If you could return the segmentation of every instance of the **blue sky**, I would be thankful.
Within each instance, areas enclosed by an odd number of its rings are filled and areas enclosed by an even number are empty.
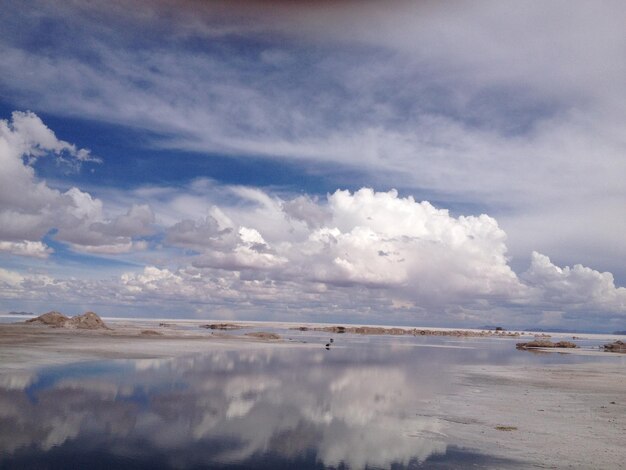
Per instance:
[[[449,2],[390,2],[383,8],[376,2],[132,2],[4,2],[0,28],[0,184],[0,309],[44,311],[54,308],[73,313],[92,307],[106,315],[146,315],[473,326],[491,323],[622,330],[626,314],[626,220],[625,51],[622,2],[479,2],[471,10]]]

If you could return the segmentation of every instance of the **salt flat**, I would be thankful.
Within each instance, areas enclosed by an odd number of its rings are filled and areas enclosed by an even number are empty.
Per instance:
[[[29,324],[0,324],[0,388],[12,396],[42,380],[36,378],[50,368],[84,362],[87,371],[93,361],[134,360],[134,370],[157,370],[165,364],[179,364],[171,370],[184,370],[187,358],[221,358],[225,352],[246,363],[264,358],[259,364],[280,359],[278,369],[253,369],[245,375],[249,390],[261,390],[269,384],[281,383],[281,402],[294,401],[298,408],[296,422],[306,421],[317,429],[312,435],[326,437],[333,422],[351,423],[348,434],[333,437],[335,448],[323,463],[332,466],[344,461],[359,469],[374,463],[384,468],[415,458],[426,468],[460,468],[472,458],[483,455],[479,468],[619,468],[626,457],[622,442],[626,426],[626,355],[606,353],[591,347],[569,354],[515,351],[516,338],[498,336],[462,337],[383,336],[336,334],[329,350],[323,348],[330,335],[324,332],[293,330],[295,324],[243,322],[235,333],[198,328],[205,322],[127,320],[107,321],[110,329],[92,330],[72,330]],[[237,392],[232,398],[224,422],[249,419],[251,409],[262,408],[263,399],[240,401],[252,392]],[[374,452],[377,439],[386,434],[388,455],[372,454],[359,444],[359,432],[368,432]],[[237,377],[236,369],[223,369],[220,378],[211,382],[211,389],[225,387]],[[301,381],[315,383],[316,390],[308,390],[291,383],[289,369],[302,376]],[[280,341],[247,336],[248,331],[271,331],[281,335]],[[586,343],[607,341],[613,337],[584,335]],[[340,367],[326,388],[320,377]],[[11,416],[11,398],[0,412],[0,429],[3,414]],[[78,378],[71,378],[73,394],[83,386]],[[200,390],[196,412],[203,412],[205,406]],[[443,467],[435,465],[441,455],[448,456]],[[69,437],[59,440],[59,445],[69,445]],[[270,429],[274,418],[263,418]],[[277,392],[265,398],[272,404]],[[270,440],[253,452],[272,445]],[[273,404],[272,413],[283,413]],[[340,396],[342,407],[333,406]],[[376,423],[385,422],[384,430]]]

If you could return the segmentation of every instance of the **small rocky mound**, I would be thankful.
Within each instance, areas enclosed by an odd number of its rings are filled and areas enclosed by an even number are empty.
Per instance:
[[[516,346],[517,349],[522,349],[547,348],[576,348],[579,346],[574,343],[569,341],[565,341],[553,342],[549,340],[533,340],[535,341],[521,343],[517,343]]]
[[[92,330],[97,329],[109,329],[97,314],[93,312],[87,312],[82,315],[78,315],[70,318],[59,312],[55,311],[51,311],[32,319],[25,321],[28,323],[36,323],[54,327],[57,328],[84,329],[88,329]]]
[[[278,335],[279,334],[268,332],[250,332],[252,333],[247,333],[244,335],[251,337],[268,340],[278,340],[282,338]]]
[[[26,323],[33,323],[46,325],[54,327],[64,327],[70,319],[66,316],[60,312],[56,311],[50,311],[32,319],[26,320]]]
[[[109,329],[102,320],[96,313],[92,312],[87,312],[82,315],[78,315],[73,317],[69,320],[65,326],[81,329]]]
[[[619,340],[615,341],[615,342],[607,344],[604,345],[604,351],[611,352],[626,353],[626,343],[623,342]]]

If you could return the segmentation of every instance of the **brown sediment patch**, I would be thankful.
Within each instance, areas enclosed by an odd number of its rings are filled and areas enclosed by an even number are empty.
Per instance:
[[[140,334],[142,336],[163,336],[163,333],[153,330],[142,330]]]
[[[216,323],[212,324],[200,325],[200,328],[203,328],[215,330],[234,330],[241,329],[244,327],[242,326],[230,323]]]
[[[280,340],[281,338],[279,334],[268,332],[253,332],[249,333],[246,333],[245,336],[252,337],[260,339],[269,340]]]
[[[499,425],[501,426],[496,426],[495,429],[501,431],[515,431],[519,429],[515,426],[503,426]]]
[[[517,349],[522,349],[547,348],[576,348],[579,346],[574,343],[569,341],[565,341],[553,342],[549,340],[536,340],[529,342],[517,343],[516,346]]]

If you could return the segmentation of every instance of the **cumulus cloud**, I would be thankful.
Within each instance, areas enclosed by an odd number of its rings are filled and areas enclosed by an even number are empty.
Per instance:
[[[211,218],[182,222],[169,227],[167,238],[171,245],[194,248],[175,268],[146,267],[144,272],[125,274],[122,278],[125,291],[139,301],[180,298],[220,305],[234,303],[240,308],[266,312],[268,305],[276,312],[287,312],[294,307],[323,316],[327,311],[345,312],[349,315],[378,315],[379,322],[398,314],[408,321],[412,318],[437,318],[444,323],[462,311],[474,313],[465,317],[477,321],[482,316],[497,313],[511,322],[519,323],[536,308],[573,312],[577,318],[584,318],[585,309],[619,317],[625,313],[624,288],[615,286],[611,273],[601,273],[579,265],[572,268],[558,268],[542,255],[535,253],[530,268],[519,277],[511,268],[507,256],[506,235],[495,219],[485,215],[452,217],[447,211],[409,197],[399,197],[396,191],[378,192],[364,188],[356,192],[338,191],[315,203],[325,215],[323,226],[310,225],[289,213],[290,200],[256,197],[257,204],[247,207],[246,215],[242,217],[240,205],[219,207],[228,228]],[[511,311],[521,316],[513,319]],[[247,226],[236,223],[244,219]]]
[[[58,238],[79,251],[114,254],[148,248],[142,236],[150,235],[160,225],[164,235],[159,249],[146,251],[144,268],[109,279],[59,278],[45,274],[2,270],[2,299],[44,302],[100,302],[109,305],[147,305],[164,307],[182,301],[195,305],[207,305],[209,309],[232,308],[249,318],[290,318],[294,311],[309,319],[338,314],[354,320],[391,322],[390,318],[431,323],[475,322],[494,317],[518,324],[534,309],[568,313],[583,319],[586,311],[616,319],[624,315],[624,288],[616,287],[612,275],[581,266],[560,268],[536,252],[530,268],[519,277],[511,267],[507,251],[507,235],[494,218],[484,214],[476,216],[456,216],[425,201],[400,196],[396,190],[380,191],[364,188],[354,192],[338,190],[324,198],[280,196],[255,188],[217,186],[199,179],[187,191],[153,188],[138,189],[122,200],[136,200],[126,212],[107,217],[105,202],[75,187],[61,193],[36,178],[31,166],[19,158],[29,150],[16,150],[4,140],[3,158],[14,165],[16,178],[21,175],[34,196],[26,203],[30,210],[4,199],[0,214],[8,223],[0,229],[0,251],[46,258],[52,250],[36,238],[55,226]],[[37,188],[47,196],[45,205],[37,199]],[[39,231],[27,225],[30,220]]]
[[[52,252],[39,240],[53,228],[57,231],[57,239],[68,243],[76,250],[107,253],[126,252],[139,245],[132,238],[151,234],[154,215],[149,207],[144,205],[133,205],[126,214],[108,217],[105,212],[102,201],[75,187],[63,191],[50,187],[47,182],[38,178],[33,167],[35,160],[52,155],[80,163],[100,161],[89,152],[59,139],[34,113],[15,111],[10,120],[0,120],[0,231],[0,250],[20,255],[46,257]]]
[[[186,219],[178,222],[167,230],[166,242],[183,247],[194,248],[228,246],[234,246],[236,237],[231,227],[221,228],[215,217],[208,216],[202,220],[194,220]]]
[[[579,264],[572,267],[566,266],[562,268],[553,264],[549,257],[533,251],[530,268],[521,276],[528,284],[539,291],[541,300],[552,306],[563,306],[585,308],[593,310],[610,311],[626,314],[626,287],[616,287],[612,273],[606,272],[602,273]]]
[[[329,220],[330,215],[326,209],[320,206],[316,200],[314,200],[307,196],[302,195],[283,203],[282,208],[285,214],[292,219],[302,221],[310,228],[314,228],[319,227]]]
[[[176,224],[168,232],[168,241],[188,247],[191,240],[199,255],[191,261],[197,268],[218,268],[236,271],[251,269],[265,271],[264,275],[272,279],[298,279],[302,282],[341,286],[354,285],[393,289],[395,293],[420,303],[455,301],[466,294],[476,297],[513,297],[523,294],[524,287],[507,264],[505,234],[494,219],[485,215],[454,218],[445,210],[437,209],[427,202],[417,202],[412,197],[400,198],[396,191],[378,192],[365,188],[356,192],[338,191],[330,195],[323,204],[301,196],[291,200],[277,202],[270,198],[257,198],[260,214],[253,207],[244,219],[258,228],[234,225],[228,228],[220,228],[214,218]],[[267,219],[272,221],[268,240],[264,238],[263,231],[268,226]],[[229,220],[236,221],[239,214],[235,212]],[[221,208],[222,212],[229,214],[228,208]],[[276,226],[284,228],[277,232]]]
[[[0,241],[0,252],[10,253],[16,255],[38,258],[47,258],[54,250],[41,242],[35,242],[26,240],[21,242]]]

